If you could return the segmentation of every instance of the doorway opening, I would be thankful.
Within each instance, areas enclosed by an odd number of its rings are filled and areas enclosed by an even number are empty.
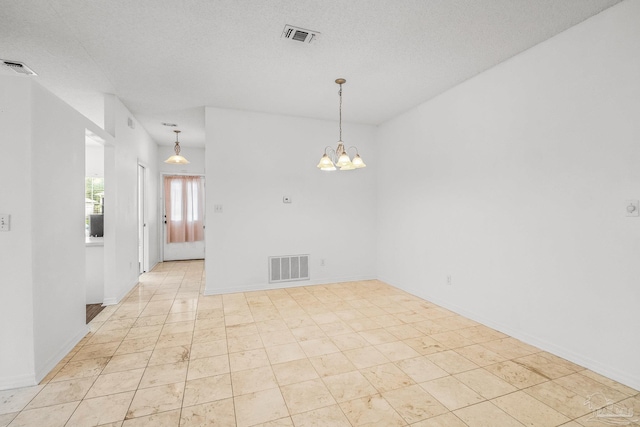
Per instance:
[[[85,129],[85,211],[84,222],[85,236],[85,298],[87,323],[98,314],[104,301],[104,287],[105,277],[104,260],[105,256],[104,243],[104,214],[106,182],[105,177],[105,143],[104,139],[88,129]]]
[[[205,240],[204,236],[205,222],[205,179],[203,175],[164,174],[162,183],[164,196],[163,203],[164,224],[163,231],[163,261],[205,259]]]

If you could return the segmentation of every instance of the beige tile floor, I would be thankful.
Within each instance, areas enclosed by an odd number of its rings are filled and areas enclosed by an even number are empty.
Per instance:
[[[596,392],[640,415],[639,392],[378,281],[355,282],[203,297],[203,262],[165,262],[140,278],[140,284],[118,305],[108,307],[90,323],[91,331],[38,386],[0,392],[0,426],[100,426],[119,427],[148,426],[416,426],[425,427],[538,426],[606,426],[602,419],[592,420],[594,412],[584,405],[586,398]],[[599,394],[599,405],[606,403]]]

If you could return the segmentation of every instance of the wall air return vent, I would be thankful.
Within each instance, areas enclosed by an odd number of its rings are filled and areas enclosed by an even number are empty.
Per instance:
[[[37,74],[27,66],[25,64],[18,61],[0,60],[2,64],[17,73],[27,75],[33,76],[37,76]]]
[[[269,257],[269,283],[275,283],[293,281],[307,280],[310,278],[309,273],[309,255],[295,255],[291,256],[277,256]]]
[[[300,42],[309,44],[317,39],[320,34],[319,32],[300,28],[289,25],[285,25],[283,32],[281,37],[285,39]]]

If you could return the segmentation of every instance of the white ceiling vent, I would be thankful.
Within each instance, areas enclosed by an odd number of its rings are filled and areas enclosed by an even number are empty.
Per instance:
[[[33,76],[37,76],[37,74],[23,63],[17,61],[1,60],[0,60],[4,65],[12,70],[17,73],[27,75]]]
[[[309,44],[314,41],[319,37],[320,33],[316,31],[309,30],[289,25],[285,25],[284,29],[282,33],[282,38],[294,41],[301,42]]]

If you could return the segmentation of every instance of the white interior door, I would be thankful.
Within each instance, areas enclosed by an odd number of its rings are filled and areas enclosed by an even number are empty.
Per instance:
[[[186,242],[180,243],[167,243],[167,204],[163,197],[162,205],[163,207],[163,260],[166,261],[182,260],[201,259],[205,259],[205,241]],[[202,188],[204,188],[205,180],[204,176],[200,176],[202,183]],[[164,187],[162,194],[165,195]],[[204,192],[202,197],[204,201]],[[179,174],[171,174],[175,176]],[[164,178],[162,181],[164,186]]]

